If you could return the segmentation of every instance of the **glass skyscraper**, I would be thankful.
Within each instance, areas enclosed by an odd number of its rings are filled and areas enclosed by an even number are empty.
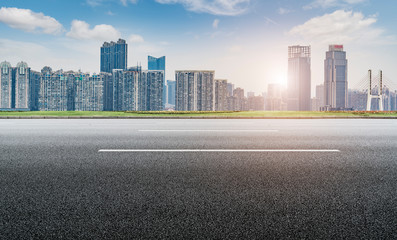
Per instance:
[[[157,58],[152,56],[148,56],[148,70],[160,70],[164,72],[163,77],[163,95],[162,97],[163,107],[164,109],[167,98],[166,100],[166,90],[167,92],[166,86],[165,75],[166,57],[164,56]]]
[[[121,39],[120,39],[116,42],[105,42],[101,48],[101,56],[100,71],[103,72],[112,73],[113,69],[121,69],[126,70],[127,68],[127,62],[128,46],[125,40]]]
[[[290,111],[311,111],[311,46],[290,46],[288,49],[288,88],[287,109]]]
[[[346,58],[346,53],[343,49],[343,45],[330,45],[329,50],[326,54],[326,58],[324,64],[325,79],[324,80],[324,102],[325,106],[334,109],[344,109],[348,107],[348,82],[347,77],[348,61]]]

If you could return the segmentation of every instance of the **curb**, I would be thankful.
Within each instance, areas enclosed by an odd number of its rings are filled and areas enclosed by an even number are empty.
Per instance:
[[[116,116],[112,117],[96,116],[0,116],[0,119],[93,119],[91,120],[98,119],[186,119],[184,120],[193,119],[197,119],[195,120],[204,119],[214,120],[219,119],[219,120],[226,119],[287,119],[285,120],[292,119],[397,119],[397,117],[331,117],[333,116],[327,117],[170,117],[152,117],[144,116],[140,117],[132,116],[131,117],[127,116]]]

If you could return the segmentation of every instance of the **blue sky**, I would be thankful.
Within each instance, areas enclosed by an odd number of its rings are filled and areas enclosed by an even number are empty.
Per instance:
[[[364,77],[368,69],[383,69],[386,76],[390,78],[397,75],[397,38],[396,17],[397,2],[390,0],[275,0],[271,1],[257,0],[68,0],[1,0],[0,19],[0,61],[6,60],[15,66],[18,61],[24,60],[36,71],[47,65],[54,69],[77,70],[94,73],[99,71],[99,49],[103,41],[116,40],[120,37],[126,39],[129,45],[129,67],[138,63],[147,68],[147,55],[167,56],[167,79],[174,79],[174,70],[189,69],[207,69],[216,71],[216,78],[227,79],[248,91],[262,92],[266,90],[268,83],[285,83],[287,74],[287,49],[289,45],[312,45],[312,87],[323,82],[323,64],[324,56],[329,44],[344,44],[349,58],[349,80],[352,84]]]

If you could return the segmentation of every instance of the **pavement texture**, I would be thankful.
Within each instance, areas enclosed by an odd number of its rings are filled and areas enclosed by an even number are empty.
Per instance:
[[[348,119],[296,120],[241,120],[133,119],[9,119],[0,121],[0,239],[397,239],[397,120]],[[97,152],[102,149],[337,149],[341,152]]]

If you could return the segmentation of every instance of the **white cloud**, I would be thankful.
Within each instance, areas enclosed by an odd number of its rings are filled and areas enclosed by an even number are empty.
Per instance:
[[[374,27],[373,24],[377,22],[377,18],[373,16],[369,17],[365,17],[362,13],[342,10],[338,10],[330,14],[326,14],[322,16],[313,18],[301,25],[296,26],[289,31],[288,34],[299,36],[314,43],[344,43],[344,44],[359,40],[363,43],[371,44],[381,42],[381,37],[384,31],[385,30]]]
[[[280,8],[279,7],[278,12],[280,15],[284,15],[289,13],[293,11],[292,10],[284,8]]]
[[[269,18],[265,16],[264,18],[266,22],[267,25],[271,24],[274,25],[278,25],[278,23],[272,19]]]
[[[120,0],[122,4],[122,5],[127,6],[128,4],[128,2],[135,4],[139,1],[137,0]]]
[[[130,43],[142,43],[144,42],[144,38],[142,36],[135,34],[133,34],[129,36],[128,41]]]
[[[212,25],[214,29],[217,29],[219,25],[220,21],[219,19],[216,19],[214,20]]]
[[[29,9],[25,9],[13,8],[2,7],[0,10],[0,22],[2,22],[13,28],[14,28],[29,32],[42,32],[48,34],[60,34],[63,30],[63,26],[55,19],[49,16],[47,16],[42,13],[38,13],[34,12]]]
[[[86,4],[90,5],[92,7],[96,7],[102,5],[107,2],[116,2],[116,1],[120,3],[124,6],[128,6],[128,3],[136,4],[139,1],[137,0],[86,0]]]
[[[114,26],[104,24],[98,25],[91,29],[90,28],[89,24],[83,21],[77,20],[73,20],[72,23],[71,29],[66,35],[69,37],[76,39],[82,39],[103,40],[116,39],[120,37],[121,36],[120,32],[113,27]]]
[[[345,7],[345,6],[357,4],[366,2],[368,0],[314,0],[313,2],[308,5],[304,6],[304,9],[309,10],[307,9],[320,8],[339,7]]]
[[[182,4],[189,11],[201,13],[209,13],[215,15],[224,15],[233,16],[242,14],[247,12],[249,4],[251,0],[154,0],[157,2],[163,4]]]

